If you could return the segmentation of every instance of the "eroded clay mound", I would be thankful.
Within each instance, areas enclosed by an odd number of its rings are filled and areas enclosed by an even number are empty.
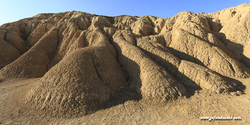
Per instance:
[[[82,47],[76,48],[70,52],[56,65],[49,70],[41,79],[37,84],[37,86],[32,89],[27,96],[27,104],[34,104],[36,108],[45,110],[54,116],[59,116],[68,117],[86,114],[95,110],[99,108],[105,104],[111,99],[116,96],[121,89],[125,87],[126,83],[126,77],[123,70],[119,64],[116,59],[116,52],[109,42],[106,36],[101,33],[99,29],[94,29],[92,32],[86,33],[87,39],[94,36],[97,38],[93,41],[89,41],[90,47]]]
[[[16,59],[20,56],[20,53],[15,47],[4,40],[5,34],[7,31],[6,29],[0,28],[0,69],[2,68]]]
[[[48,32],[31,48],[17,59],[8,65],[3,68],[0,73],[0,75],[7,77],[19,77],[24,78],[41,77],[47,72],[50,67],[50,63],[53,57],[55,50],[57,46],[58,39],[57,34],[59,28],[58,27],[54,27],[56,28],[53,28]]]
[[[108,49],[104,47],[90,47],[86,48],[83,48],[75,51],[66,56],[66,57],[46,73],[33,89],[29,93],[27,96],[27,105],[33,104],[36,108],[40,108],[47,111],[54,116],[58,116],[69,117],[77,115],[81,115],[86,114],[93,111],[107,103],[111,98],[115,97],[120,90],[126,85],[126,78],[120,66],[117,62],[114,56],[110,53]]]
[[[93,15],[82,12],[69,12],[53,14],[41,14],[12,23],[5,24],[0,27],[0,77],[11,78],[27,78],[42,77],[29,92],[25,98],[27,105],[44,110],[54,116],[59,116],[68,117],[86,114],[100,108],[116,97],[121,90],[130,90],[142,97],[143,100],[157,104],[178,98],[180,96],[184,96],[197,90],[201,89],[218,93],[236,91],[241,90],[240,85],[233,80],[235,78],[246,78],[250,76],[249,65],[249,35],[248,37],[250,4],[244,4],[237,7],[226,9],[220,12],[207,14],[203,13],[182,12],[171,18],[160,18],[153,16],[134,17],[125,15],[112,17]]]
[[[211,90],[218,93],[239,90],[239,85],[238,85],[232,81],[231,81],[215,72],[207,68],[192,62],[186,60],[182,60],[176,57],[169,49],[165,48],[164,47],[163,36],[161,35],[156,35],[158,36],[154,36],[144,37],[138,40],[137,41],[137,45],[149,55],[153,60],[159,64],[171,74],[171,75],[176,77],[176,80],[183,84],[186,88],[193,89],[201,89]]]
[[[128,82],[129,82],[131,87],[136,89],[137,92],[142,94],[142,97],[147,98],[150,100],[154,100],[155,99],[159,101],[169,100],[170,99],[174,99],[179,96],[185,95],[186,91],[184,87],[179,83],[168,73],[160,66],[158,65],[147,55],[134,45],[135,44],[131,36],[132,33],[128,32],[128,33],[121,31],[122,32],[117,31],[115,35],[114,33],[113,39],[113,43],[118,52],[118,60],[124,69],[125,69],[129,76]]]

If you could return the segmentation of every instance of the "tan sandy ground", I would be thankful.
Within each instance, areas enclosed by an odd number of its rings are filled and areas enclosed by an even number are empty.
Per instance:
[[[94,113],[84,116],[76,118],[68,119],[57,118],[53,118],[46,114],[46,112],[39,112],[31,110],[32,109],[28,107],[24,107],[21,103],[24,96],[27,92],[34,84],[39,78],[34,79],[20,79],[2,80],[0,84],[0,123],[3,124],[108,124],[106,125],[113,124],[240,124],[245,125],[250,123],[249,117],[250,115],[250,79],[240,79],[240,80],[246,88],[243,94],[239,95],[238,93],[225,94],[216,94],[199,91],[187,98],[180,98],[174,101],[170,101],[166,104],[161,107],[148,106],[147,102],[138,101],[130,100],[123,102],[125,103],[115,105],[110,108],[106,108],[99,110]],[[241,117],[241,120],[217,120],[211,121],[205,120],[201,120],[200,117],[210,117],[215,115],[218,117],[224,116],[229,117],[232,115],[232,117]],[[122,95],[121,99],[126,97]]]

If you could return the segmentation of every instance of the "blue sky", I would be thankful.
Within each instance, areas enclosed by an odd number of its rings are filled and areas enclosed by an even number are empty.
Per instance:
[[[135,15],[139,16],[150,15],[156,16],[164,18],[173,16],[180,12],[185,11],[191,11],[196,13],[200,12],[204,12],[206,13],[219,11],[223,9],[239,5],[243,3],[249,3],[249,0],[203,0],[205,1],[199,0],[39,0],[41,1],[35,0],[0,0],[0,25],[4,24],[4,23],[16,21],[24,18],[31,17],[40,13],[55,13],[69,11],[80,11],[100,15],[114,16],[118,15],[122,15],[124,14],[133,16]]]

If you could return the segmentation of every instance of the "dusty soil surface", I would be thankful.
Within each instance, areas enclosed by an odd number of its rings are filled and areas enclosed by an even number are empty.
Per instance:
[[[194,94],[184,98],[179,98],[173,101],[169,101],[161,106],[154,106],[140,100],[129,100],[129,94],[124,93],[117,99],[112,102],[114,104],[109,104],[105,107],[91,114],[74,118],[64,118],[52,117],[46,114],[46,111],[42,112],[38,112],[29,107],[25,107],[22,100],[27,93],[34,85],[39,78],[34,79],[13,79],[1,80],[0,87],[0,124],[42,124],[243,124],[249,124],[250,122],[249,118],[250,110],[250,79],[239,79],[245,87],[243,93],[239,92],[218,94],[202,91],[196,91]],[[241,117],[241,120],[201,120],[200,117],[214,117],[215,115],[218,117]]]

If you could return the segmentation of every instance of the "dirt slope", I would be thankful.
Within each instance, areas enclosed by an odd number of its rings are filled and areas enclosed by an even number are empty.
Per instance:
[[[73,11],[72,12],[41,14],[0,26],[0,107],[0,124],[30,124],[38,122],[42,124],[57,123],[70,124],[152,124],[209,124],[208,120],[200,120],[200,117],[223,116],[239,116],[243,120],[217,120],[212,123],[236,123],[248,124],[248,119],[250,102],[249,87],[250,68],[249,61],[250,56],[248,31],[249,27],[250,4],[243,4],[236,7],[229,8],[215,13],[202,13],[182,12],[173,17],[164,19],[153,16],[134,17],[125,15],[110,17]]]

